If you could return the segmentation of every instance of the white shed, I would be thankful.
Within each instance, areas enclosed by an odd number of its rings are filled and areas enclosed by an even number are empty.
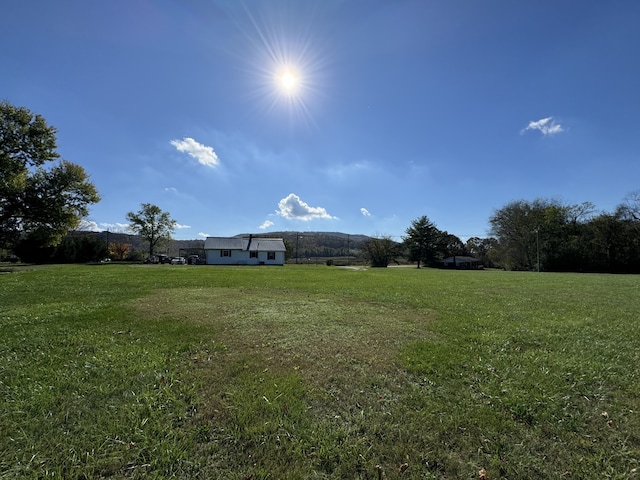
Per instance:
[[[206,256],[206,263],[210,265],[284,265],[286,248],[283,239],[279,238],[263,238],[250,236],[248,237],[207,237],[205,241],[204,248]]]

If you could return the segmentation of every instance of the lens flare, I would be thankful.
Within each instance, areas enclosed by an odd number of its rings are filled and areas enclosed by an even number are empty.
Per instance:
[[[243,60],[249,81],[247,93],[255,108],[276,115],[286,114],[296,128],[301,125],[314,126],[317,109],[321,107],[320,97],[324,95],[328,60],[325,44],[313,33],[313,15],[306,20],[293,23],[285,22],[291,16],[291,12],[271,8],[247,7],[241,8],[242,14],[236,17],[236,24],[242,36],[230,49]],[[299,9],[302,17],[309,14],[301,2]]]

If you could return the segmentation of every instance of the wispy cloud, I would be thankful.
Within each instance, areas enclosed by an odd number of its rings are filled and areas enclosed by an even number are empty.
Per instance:
[[[203,238],[211,237],[211,235],[207,233],[199,232],[197,235],[198,237]]]
[[[367,217],[371,216],[371,213],[365,208],[361,208],[360,211],[362,215]]]
[[[178,223],[176,223],[175,226],[176,229],[189,229],[192,227],[188,225],[183,225]]]
[[[328,214],[325,208],[321,207],[314,207],[310,206],[299,198],[296,194],[291,193],[286,197],[279,201],[277,214],[287,219],[293,219],[307,221],[318,219],[333,219],[338,218]]]
[[[376,169],[375,165],[366,161],[357,162],[345,164],[336,164],[330,167],[326,172],[326,174],[336,180],[343,180],[350,181],[355,176],[366,174],[364,173],[375,171]]]
[[[271,220],[266,220],[263,224],[258,227],[258,228],[263,230],[268,228],[274,225],[274,222],[270,221]]]
[[[548,117],[535,121],[530,121],[527,127],[521,130],[520,134],[524,134],[527,130],[537,130],[541,132],[544,136],[550,135],[554,135],[564,131],[563,127],[552,118],[554,117]]]
[[[213,148],[202,144],[189,137],[186,137],[181,140],[173,140],[170,142],[178,151],[186,153],[197,160],[200,164],[211,167],[216,167],[219,163],[219,159]]]

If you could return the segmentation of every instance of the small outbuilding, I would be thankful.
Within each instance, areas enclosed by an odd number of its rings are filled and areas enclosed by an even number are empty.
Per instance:
[[[443,259],[440,263],[442,268],[461,269],[482,269],[483,267],[479,260],[474,257],[468,256],[453,256]]]
[[[206,237],[204,247],[207,265],[284,265],[286,248],[283,239],[279,238],[268,238],[254,237],[250,235],[249,237]]]

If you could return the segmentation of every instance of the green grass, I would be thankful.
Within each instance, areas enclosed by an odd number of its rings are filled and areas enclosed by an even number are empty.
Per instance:
[[[111,265],[11,267],[0,278],[0,478],[58,478],[365,479],[477,478],[484,467],[488,478],[640,478],[640,276],[445,271],[407,268],[355,270],[332,267],[290,265],[280,268]]]

